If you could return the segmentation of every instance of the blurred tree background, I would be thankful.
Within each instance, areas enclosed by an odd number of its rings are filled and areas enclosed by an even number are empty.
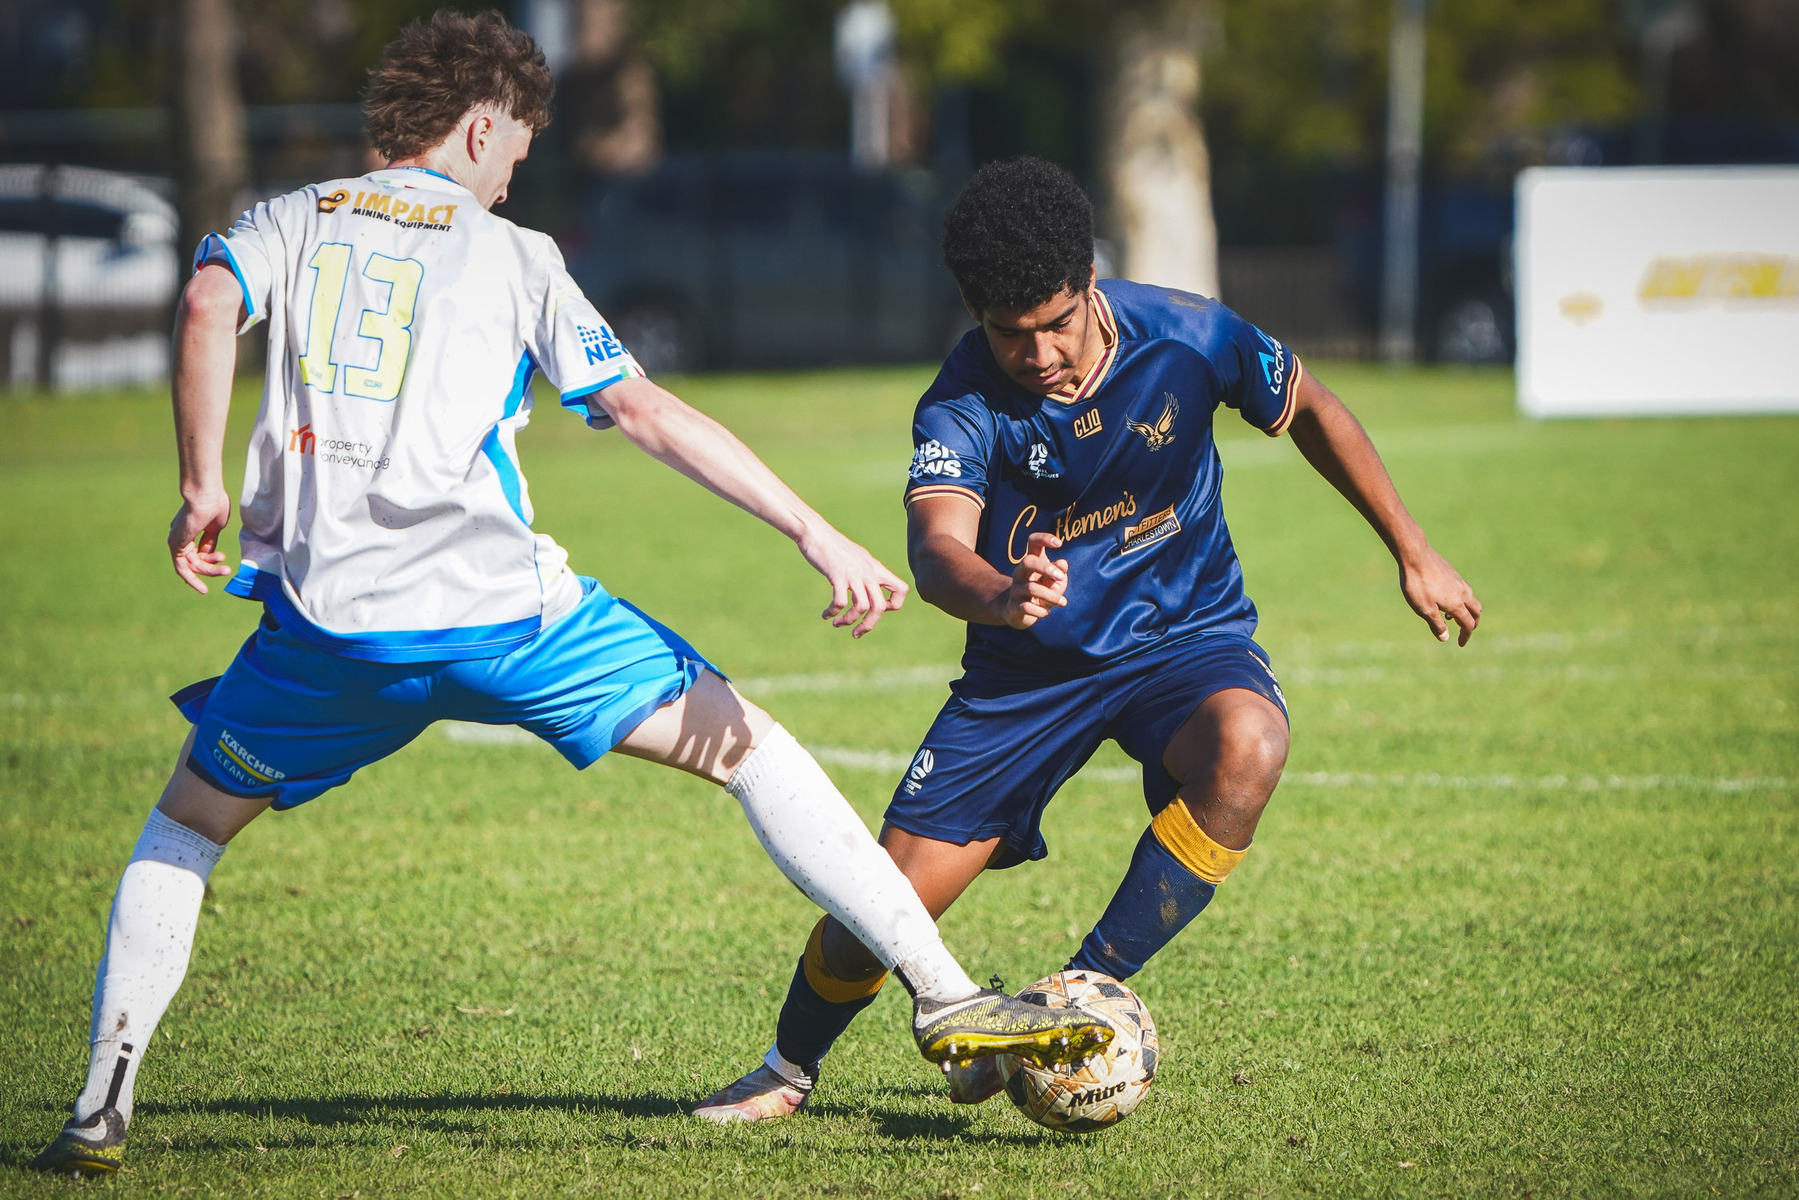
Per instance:
[[[1317,188],[1324,176],[1377,169],[1385,114],[1388,0],[1214,0],[1200,5],[1201,105],[1226,240],[1326,236]],[[953,168],[994,156],[1037,152],[1097,182],[1106,150],[1101,124],[1110,42],[1119,12],[1157,5],[1130,0],[893,0],[914,128],[907,153],[920,162]],[[1644,113],[1642,0],[1457,0],[1431,8],[1426,130],[1429,159],[1437,172],[1503,172],[1551,158],[1557,134],[1573,127],[1619,129]],[[832,22],[842,0],[568,0],[572,10],[615,9],[621,34],[588,50],[589,60],[627,53],[650,69],[657,150],[681,151],[752,147],[842,147],[847,136],[847,102],[831,70]],[[177,0],[0,0],[0,106],[15,124],[30,109],[154,107],[169,102]],[[228,0],[236,14],[236,64],[242,99],[248,105],[352,103],[379,48],[399,26],[438,7],[434,0]],[[1799,5],[1789,0],[1702,0],[1693,30],[1672,53],[1665,100],[1674,112],[1799,121]],[[583,123],[605,122],[613,108],[589,100]],[[622,72],[601,70],[587,85],[616,86]],[[509,5],[513,19],[529,24],[534,3]],[[272,165],[259,147],[257,175]],[[565,112],[559,137],[573,137]]]
[[[899,61],[889,140],[898,164],[932,168],[947,189],[983,160],[1031,152],[1066,165],[1100,197],[1123,272],[1217,293],[1218,245],[1231,249],[1332,247],[1365,292],[1377,246],[1392,0],[890,0]],[[177,177],[193,229],[249,196],[367,167],[353,107],[369,65],[400,26],[439,7],[436,0],[0,0],[0,158],[81,162]],[[1426,189],[1483,188],[1508,231],[1510,181],[1520,167],[1540,163],[1799,161],[1799,4],[1792,0],[1444,0],[1429,7],[1425,132]],[[558,116],[508,209],[515,218],[553,231],[565,227],[591,178],[645,171],[666,154],[755,149],[845,149],[851,108],[833,62],[833,25],[847,0],[516,0],[501,7],[542,39],[560,79]],[[247,155],[195,156],[232,129],[230,107],[244,105]],[[1320,260],[1265,260],[1300,272],[1289,290],[1316,291]],[[1227,300],[1269,273],[1232,276],[1225,262]],[[175,115],[157,125],[130,112],[155,108]],[[95,114],[87,126],[67,119],[71,109]]]

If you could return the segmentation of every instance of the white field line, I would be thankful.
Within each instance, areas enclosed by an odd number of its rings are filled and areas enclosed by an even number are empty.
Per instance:
[[[1276,664],[1281,680],[1305,684],[1368,683],[1415,677],[1422,670],[1434,670],[1450,661],[1425,658],[1432,651],[1421,639],[1376,641],[1353,640],[1293,647],[1287,665]],[[1740,640],[1767,640],[1770,630],[1708,625],[1656,630],[1605,628],[1584,631],[1481,635],[1475,644],[1480,655],[1554,654],[1648,637],[1662,643],[1705,646]],[[1461,666],[1457,675],[1471,680],[1494,681],[1509,679],[1573,682],[1647,678],[1748,678],[1765,673],[1752,664],[1730,663],[1659,667],[1650,664],[1562,663],[1531,667]],[[793,674],[738,680],[738,686],[748,695],[809,692],[833,692],[918,687],[944,687],[961,673],[954,662],[860,671],[843,671]],[[1359,668],[1293,664],[1290,659],[1387,658],[1404,656],[1414,661],[1400,668],[1371,667]]]
[[[901,687],[946,687],[959,673],[959,668],[950,663],[882,669],[864,672],[829,672],[796,674],[737,680],[737,686],[747,695],[765,695],[783,692],[827,692],[867,690]]]
[[[446,721],[441,723],[444,735],[451,741],[465,744],[503,746],[526,746],[540,744],[541,739],[521,728],[510,725],[490,725],[468,722]]]
[[[1726,792],[1783,791],[1793,786],[1787,779],[1778,777],[1738,778],[1710,778],[1681,775],[1606,776],[1578,775],[1447,775],[1436,773],[1294,772],[1283,776],[1282,785],[1339,789],[1385,787],[1421,790],[1539,790],[1612,791],[1691,790]],[[909,767],[912,755],[886,751],[814,745],[810,750],[819,763],[855,769],[894,773]],[[1076,777],[1090,782],[1133,783],[1140,779],[1140,769],[1133,767],[1088,767]]]
[[[1747,664],[1735,663],[1661,667],[1638,664],[1563,664],[1530,667],[1458,666],[1448,678],[1469,682],[1491,683],[1512,680],[1527,682],[1602,682],[1643,679],[1749,679],[1768,672]],[[948,663],[862,672],[824,672],[741,679],[736,682],[744,694],[754,697],[798,693],[823,693],[928,688],[943,690],[961,673],[958,665]],[[1379,683],[1419,678],[1427,672],[1438,677],[1439,664],[1424,660],[1413,666],[1316,667],[1302,666],[1277,667],[1277,674],[1283,683],[1326,686]]]
[[[1325,685],[1386,682],[1444,668],[1457,660],[1432,655],[1464,654],[1474,657],[1568,653],[1583,647],[1623,643],[1639,638],[1683,646],[1708,647],[1747,641],[1766,643],[1791,636],[1778,627],[1705,625],[1658,629],[1601,628],[1584,631],[1478,635],[1474,647],[1463,653],[1422,644],[1428,639],[1354,640],[1315,644],[1303,640],[1289,644],[1276,670],[1283,682]],[[1726,663],[1662,667],[1641,664],[1566,662],[1519,668],[1482,665],[1451,667],[1457,678],[1486,682],[1505,680],[1604,681],[1623,679],[1738,679],[1775,673],[1756,664]],[[908,688],[944,688],[961,673],[958,664],[948,662],[871,670],[790,674],[737,680],[737,686],[748,695],[763,696],[784,693],[823,693]],[[0,710],[34,710],[164,701],[160,693],[91,694],[0,692]],[[1317,666],[1318,660],[1405,657],[1409,662],[1399,667]],[[503,735],[470,734],[458,740],[505,742]]]
[[[1623,791],[1690,790],[1732,793],[1756,791],[1787,791],[1794,785],[1783,777],[1713,778],[1684,775],[1653,775],[1631,776],[1552,775],[1538,776],[1505,774],[1465,776],[1432,773],[1402,774],[1377,774],[1354,772],[1300,772],[1283,775],[1282,784],[1331,788],[1367,788],[1381,786],[1422,790],[1464,790]]]
[[[1685,775],[1539,775],[1505,774],[1463,775],[1315,771],[1287,773],[1282,780],[1282,785],[1334,789],[1386,788],[1420,790],[1578,791],[1583,792],[1680,790],[1731,793],[1792,790],[1793,782],[1781,777],[1713,778]],[[874,749],[818,745],[808,748],[820,764],[893,775],[909,767],[912,754]],[[467,744],[508,746],[535,745],[540,739],[516,727],[443,722],[444,735],[452,741]],[[1088,767],[1076,777],[1088,782],[1132,784],[1141,778],[1136,767]]]

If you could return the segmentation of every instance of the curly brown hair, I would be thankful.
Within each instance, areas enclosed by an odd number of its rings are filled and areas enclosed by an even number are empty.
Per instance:
[[[490,103],[540,133],[548,124],[554,83],[542,52],[533,39],[492,10],[471,16],[441,8],[429,20],[412,22],[384,49],[381,60],[371,69],[362,107],[366,134],[374,148],[391,160],[420,154],[440,144],[472,108]]]

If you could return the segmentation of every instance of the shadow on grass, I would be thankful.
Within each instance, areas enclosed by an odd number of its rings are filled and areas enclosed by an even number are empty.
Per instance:
[[[575,1114],[604,1112],[631,1117],[677,1116],[685,1111],[680,1101],[670,1096],[652,1094],[624,1097],[601,1095],[544,1095],[503,1093],[411,1096],[350,1095],[312,1098],[242,1099],[139,1104],[138,1114],[213,1114],[302,1121],[311,1125],[381,1124],[397,1115],[425,1116],[470,1111],[561,1111]]]
[[[916,1106],[902,1107],[824,1102],[812,1102],[805,1112],[820,1117],[871,1121],[880,1136],[896,1139],[934,1139],[986,1145],[1035,1145],[1046,1139],[1046,1134],[1033,1130],[994,1130],[977,1127],[974,1109],[966,1106],[951,1106],[942,1089],[911,1085],[877,1087],[874,1095],[932,1102],[937,1111],[919,1111]]]
[[[138,1104],[137,1117],[210,1115],[268,1121],[297,1121],[311,1130],[191,1139],[159,1137],[158,1151],[209,1153],[261,1147],[292,1149],[344,1147],[343,1134],[348,1128],[398,1125],[413,1129],[476,1135],[491,1148],[523,1149],[530,1139],[500,1134],[475,1114],[513,1112],[563,1112],[571,1115],[606,1114],[639,1119],[682,1117],[696,1100],[657,1094],[625,1095],[504,1094],[388,1095],[349,1095],[313,1098],[228,1099]],[[877,1136],[897,1140],[924,1139],[988,1145],[1032,1145],[1044,1140],[1040,1132],[978,1129],[970,1110],[919,1111],[915,1101],[940,1094],[926,1088],[882,1088],[880,1092],[901,1099],[900,1105],[814,1104],[807,1109],[813,1116],[871,1123]],[[701,1122],[684,1123],[660,1133],[608,1130],[602,1136],[635,1149],[698,1149],[717,1129]],[[0,1167],[22,1167],[42,1148],[40,1143],[0,1142]],[[62,1105],[41,1105],[61,1117]],[[54,1126],[46,1123],[44,1141],[54,1135]]]

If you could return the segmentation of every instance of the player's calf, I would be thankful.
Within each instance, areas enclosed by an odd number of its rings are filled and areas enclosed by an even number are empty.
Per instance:
[[[90,1068],[85,1088],[77,1098],[69,1122],[31,1165],[39,1170],[93,1175],[115,1173],[123,1159],[127,1129],[132,1113],[135,1078],[150,1037],[185,976],[207,878],[225,849],[157,809],[152,811],[122,877],[110,914],[105,954],[99,966],[90,1034]]]
[[[1089,969],[1123,980],[1134,974],[1206,908],[1218,888],[1247,853],[1256,827],[1284,767],[1288,743],[1285,714],[1263,696],[1242,688],[1228,688],[1209,697],[1170,740],[1162,764],[1180,785],[1180,793],[1159,812],[1140,839],[1119,890],[1068,966],[1072,969]]]

